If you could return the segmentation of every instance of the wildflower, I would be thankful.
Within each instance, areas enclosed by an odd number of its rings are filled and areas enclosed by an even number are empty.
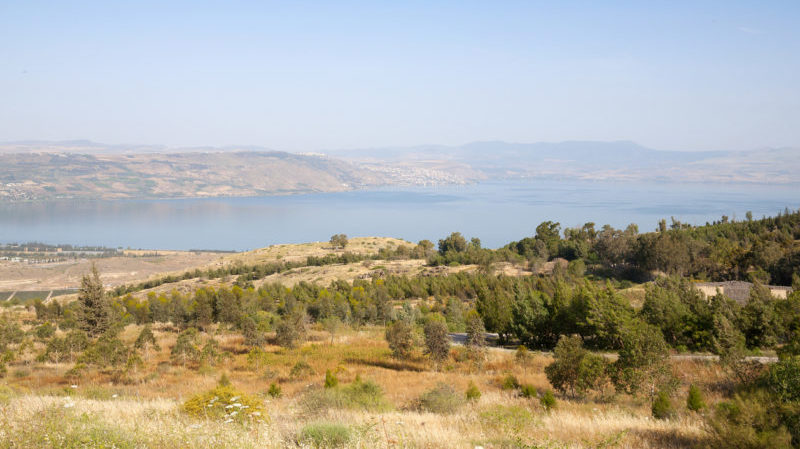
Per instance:
[[[257,411],[253,412],[250,414],[253,416],[261,416],[261,413]]]
[[[229,423],[233,422],[233,419],[229,419],[231,418],[228,419],[223,422],[225,423]]]
[[[241,396],[236,396],[232,398],[231,397],[230,401],[233,402],[237,401],[240,397]]]
[[[117,398],[118,396],[118,394],[114,394],[113,393],[112,398]]]
[[[78,387],[77,385],[71,385],[70,388],[75,389],[79,388]]]

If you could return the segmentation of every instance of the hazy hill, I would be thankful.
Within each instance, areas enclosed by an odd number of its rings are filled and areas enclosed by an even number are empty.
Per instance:
[[[299,155],[281,152],[226,152],[194,153],[83,154],[69,153],[22,153],[0,154],[0,198],[15,200],[61,198],[160,198],[264,195],[335,191],[380,184],[383,180],[373,172],[355,164],[320,156]]]
[[[580,141],[525,143],[511,143],[499,141],[469,143],[458,146],[429,145],[425,146],[358,149],[352,150],[331,150],[329,154],[348,159],[376,164],[413,164],[424,166],[446,162],[458,167],[471,169],[488,177],[535,177],[621,180],[658,179],[669,181],[797,183],[795,175],[800,167],[800,149],[783,148],[748,151],[668,151],[654,150],[629,141],[604,142]]]

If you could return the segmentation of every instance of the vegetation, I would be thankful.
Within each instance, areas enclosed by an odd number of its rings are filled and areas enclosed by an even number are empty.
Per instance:
[[[84,445],[207,447],[212,440],[224,447],[279,447],[286,443],[320,447],[390,447],[409,446],[560,447],[662,447],[665,440],[677,446],[722,447],[734,441],[742,447],[800,447],[800,291],[778,299],[756,281],[747,302],[739,303],[721,294],[705,298],[685,272],[661,275],[642,285],[631,282],[642,268],[621,255],[648,239],[685,238],[695,246],[715,230],[751,249],[767,245],[776,235],[795,236],[796,212],[770,219],[662,229],[653,236],[630,229],[618,233],[600,232],[580,246],[574,230],[562,234],[557,223],[540,224],[531,240],[495,251],[482,248],[479,241],[454,234],[442,239],[436,252],[430,242],[391,251],[392,257],[426,257],[420,276],[380,274],[347,282],[281,284],[255,281],[262,274],[252,267],[224,267],[225,274],[189,289],[107,295],[96,270],[84,279],[77,301],[62,303],[51,301],[6,308],[0,315],[0,418],[6,425],[0,447],[40,447],[44,438]],[[495,274],[492,264],[504,259],[530,267],[562,254],[570,244],[580,256],[550,273],[515,275]],[[159,439],[118,418],[117,404],[125,403],[138,425],[161,429]],[[746,275],[771,273],[775,266],[760,259],[744,268]],[[479,264],[438,275],[432,264]],[[766,356],[762,365],[747,357],[756,354]],[[696,351],[686,361],[674,355]],[[225,426],[243,429],[236,437]]]

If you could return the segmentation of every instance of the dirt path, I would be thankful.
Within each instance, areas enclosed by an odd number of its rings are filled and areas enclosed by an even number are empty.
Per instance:
[[[11,301],[15,295],[16,295],[17,291],[13,291],[11,295],[7,298],[6,297],[6,301]]]

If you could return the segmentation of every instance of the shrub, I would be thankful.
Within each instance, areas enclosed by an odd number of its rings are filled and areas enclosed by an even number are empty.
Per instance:
[[[470,382],[470,383],[465,393],[465,396],[468,401],[476,401],[481,398],[481,393],[477,386],[474,382]]]
[[[46,322],[35,328],[34,332],[36,337],[41,340],[44,340],[53,336],[56,329],[50,322]]]
[[[548,411],[552,409],[556,408],[557,403],[552,391],[548,390],[540,397],[540,404]]]
[[[325,375],[325,379],[324,388],[328,389],[329,388],[333,388],[337,386],[338,386],[338,380],[334,374],[332,373],[330,369],[328,369]]]
[[[707,417],[708,429],[711,436],[708,446],[717,449],[730,448],[735,443],[734,447],[752,449],[788,449],[792,447],[790,434],[785,427],[781,414],[776,411],[772,403],[773,399],[763,391],[758,391],[750,394],[738,395],[731,400],[718,404],[713,414]]]
[[[197,361],[200,355],[200,351],[197,346],[198,332],[196,328],[189,328],[179,334],[175,344],[171,350],[171,358],[174,363],[180,363],[185,367],[187,363]]]
[[[538,394],[537,390],[534,386],[529,384],[525,384],[520,387],[520,393],[522,397],[528,398],[532,398],[537,396]]]
[[[203,418],[242,423],[250,421],[260,421],[265,419],[264,411],[260,400],[245,394],[237,390],[231,385],[218,385],[217,387],[204,393],[199,394],[186,401],[183,406],[183,411],[195,418]]]
[[[385,337],[394,357],[400,359],[406,359],[410,358],[414,345],[413,330],[410,324],[403,320],[400,320],[386,327]]]
[[[440,384],[432,389],[422,394],[418,400],[416,405],[419,410],[429,412],[441,414],[448,414],[453,413],[464,404],[464,399],[454,391],[451,386],[444,384]]]
[[[692,411],[700,411],[706,407],[702,393],[699,388],[692,384],[689,388],[687,399],[687,408]]]
[[[306,424],[301,430],[298,439],[301,443],[318,448],[336,448],[345,446],[352,438],[351,430],[347,427],[337,423],[321,422]]]
[[[304,360],[300,360],[293,366],[290,372],[290,377],[294,379],[300,379],[308,377],[314,374],[313,368]]]
[[[534,416],[532,412],[527,408],[517,405],[506,406],[498,404],[482,411],[479,415],[481,423],[487,428],[499,434],[520,434],[533,422]]]
[[[513,374],[509,374],[502,378],[500,383],[503,390],[513,390],[518,389],[520,385],[518,380]]]
[[[281,387],[274,383],[271,383],[267,393],[268,393],[269,396],[274,398],[278,398],[282,396],[282,391]]]
[[[652,404],[651,410],[653,416],[657,419],[668,419],[672,417],[675,413],[670,399],[668,394],[664,391],[660,391],[656,396]]]
[[[371,381],[363,381],[357,378],[355,381],[349,384],[332,388],[311,391],[303,398],[303,404],[306,409],[311,412],[321,412],[328,408],[341,409],[353,409],[373,411],[383,411],[388,410],[392,407],[384,397],[383,392],[379,385]]]
[[[522,366],[527,366],[532,361],[532,356],[530,352],[523,344],[517,347],[515,354],[515,359],[516,363]]]

